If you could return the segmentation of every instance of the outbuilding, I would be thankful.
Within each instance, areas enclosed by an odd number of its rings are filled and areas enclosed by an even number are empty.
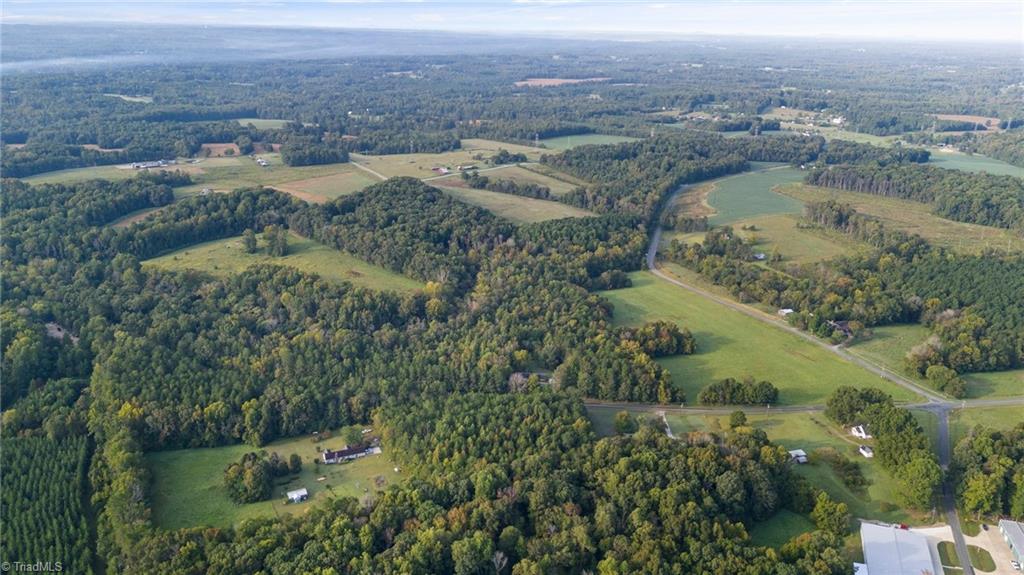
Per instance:
[[[807,455],[805,451],[801,449],[796,449],[788,452],[791,460],[799,464],[804,464],[808,463],[808,459]]]
[[[863,439],[870,439],[873,437],[866,431],[866,427],[863,425],[858,425],[850,428],[850,433],[854,436]]]
[[[1003,519],[999,521],[999,527],[1000,531],[1008,545],[1015,561],[1024,565],[1024,524],[1014,521]]]
[[[305,501],[308,499],[308,490],[305,488],[300,488],[300,489],[289,491],[287,493],[287,498],[289,503],[297,503]]]

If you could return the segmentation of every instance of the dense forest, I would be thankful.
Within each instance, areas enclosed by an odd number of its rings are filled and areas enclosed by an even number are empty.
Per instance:
[[[850,508],[804,480],[784,450],[737,411],[727,431],[667,436],[659,419],[623,420],[615,437],[598,438],[583,404],[588,400],[651,404],[768,405],[787,400],[769,380],[724,378],[688,398],[661,358],[698,362],[712,343],[695,327],[664,321],[623,325],[602,290],[626,288],[642,267],[654,225],[705,231],[709,222],[661,212],[681,186],[748,170],[753,162],[780,162],[808,169],[815,183],[923,200],[948,218],[1020,229],[1020,180],[924,167],[929,151],[903,146],[885,148],[777,130],[780,122],[760,116],[780,106],[843,114],[853,129],[879,134],[962,125],[934,122],[935,109],[1014,118],[1016,67],[1003,53],[971,52],[986,74],[934,75],[952,64],[946,57],[910,48],[914,62],[885,55],[886,67],[849,53],[828,62],[806,52],[738,43],[733,50],[682,42],[676,51],[615,44],[621,50],[403,56],[222,62],[33,71],[4,75],[0,261],[3,433],[3,560],[56,560],[75,573],[402,573],[842,575],[849,572]],[[794,308],[792,323],[836,342],[876,325],[920,321],[934,335],[907,358],[908,367],[953,396],[965,393],[964,373],[1024,366],[1024,258],[993,252],[971,257],[942,250],[835,202],[809,204],[802,223],[855,237],[869,249],[818,265],[783,270],[753,263],[753,247],[728,228],[713,228],[702,244],[673,243],[666,256],[726,287],[741,300]],[[415,178],[393,178],[316,205],[259,185],[190,196],[192,177],[182,171],[142,173],[125,180],[32,185],[17,179],[61,169],[210,154],[209,144],[234,143],[243,155],[278,148],[288,167],[347,162],[352,154],[434,153],[460,149],[466,137],[545,145],[539,139],[576,134],[629,135],[630,141],[547,152],[541,162],[572,177],[576,189],[558,197],[546,186],[468,172],[459,185],[586,207],[597,215],[518,224],[461,201]],[[256,518],[228,527],[161,528],[153,519],[154,481],[145,457],[153,451],[247,444],[218,470],[217,486],[239,505],[271,498],[275,478],[298,472],[302,458],[266,447],[269,442],[370,422],[404,477],[373,498],[319,497],[304,514]],[[261,234],[274,256],[288,254],[290,233],[422,282],[408,293],[370,289],[267,263],[232,274],[163,270],[144,261],[204,242],[241,236],[248,252]],[[826,413],[836,425],[866,423],[877,438],[879,463],[897,480],[901,505],[928,510],[943,474],[915,417],[878,391],[842,387],[829,399]],[[955,471],[971,512],[1020,516],[1020,428],[1005,432],[977,431],[957,447]],[[814,527],[773,548],[758,544],[750,533],[782,510],[809,517]],[[958,140],[994,156],[1017,140],[1011,131],[992,140]],[[867,481],[838,453],[826,463],[857,489]],[[607,78],[542,88],[518,84],[528,78]],[[528,157],[501,149],[488,163],[523,163]],[[122,218],[144,210],[154,213],[130,224]],[[678,121],[694,111],[717,120]]]
[[[73,573],[92,573],[92,549],[89,543],[87,476],[90,454],[86,436],[78,436],[61,440],[54,440],[42,437],[4,438],[2,444],[2,461],[5,471],[0,510],[5,518],[1,526],[4,561],[34,564],[42,558],[62,566],[57,569]]]
[[[1024,423],[1011,429],[1000,431],[978,427],[956,445],[954,452],[954,471],[958,476],[959,496],[964,509],[976,516],[987,515],[1008,516],[1018,521],[1024,521]]]
[[[514,441],[536,455],[510,453],[516,461],[487,456],[494,467],[464,487],[456,479],[436,485],[435,505],[452,518],[488,501],[520,509],[519,498],[540,507],[508,516],[493,527],[456,523],[435,534],[444,551],[427,555],[440,569],[495,560],[497,550],[521,572],[573,571],[605,563],[629,571],[655,560],[699,567],[705,561],[755,562],[748,572],[778,572],[776,552],[749,545],[740,522],[764,519],[791,498],[781,454],[755,472],[764,436],[750,438],[755,444],[683,447],[650,430],[598,450],[574,393],[624,400],[677,401],[683,398],[654,357],[692,352],[700,342],[674,325],[657,324],[631,329],[611,329],[609,305],[587,290],[625,285],[624,271],[638,269],[646,241],[636,218],[613,215],[512,227],[473,207],[458,203],[414,179],[395,179],[324,206],[308,206],[275,191],[256,189],[193,197],[127,228],[96,227],[136,204],[99,212],[91,206],[100,190],[159,198],[182,177],[169,174],[112,184],[98,181],[62,186],[4,185],[6,239],[4,312],[21,323],[16,333],[4,331],[5,373],[19,374],[20,385],[6,387],[5,433],[81,438],[86,426],[98,445],[92,480],[101,511],[98,530],[102,561],[116,570],[173,571],[187,556],[163,554],[187,540],[207,559],[189,558],[219,572],[223,555],[249,547],[247,529],[209,540],[199,532],[157,532],[146,526],[146,471],[139,463],[142,450],[246,441],[253,444],[370,419],[379,405],[395,422],[391,439],[413,468],[431,460],[416,443],[425,436],[397,424],[404,405],[434,408],[417,398],[486,391],[506,417],[520,415],[500,404],[553,411],[562,402],[573,414],[571,423],[542,430],[555,439],[576,428],[579,437],[554,450],[577,458],[557,473],[564,479],[547,505],[535,499],[555,487],[550,474],[534,486],[543,468],[518,462],[551,455],[531,434]],[[182,245],[276,226],[319,235],[374,262],[432,274],[425,290],[402,296],[328,283],[286,268],[262,266],[225,278],[143,269],[138,260]],[[615,542],[628,534],[620,520],[599,519],[615,507],[594,506],[594,494],[625,511],[634,505],[594,477],[624,456],[657,453],[684,461],[701,452],[713,462],[719,449],[744,450],[734,471],[680,468],[676,473],[729,478],[717,488],[726,522],[717,527],[712,508],[687,512],[712,523],[695,531],[692,545],[650,556],[639,539],[625,547]],[[415,560],[419,529],[401,537],[422,510],[388,520],[353,558],[358,571]],[[841,573],[835,534],[792,544],[793,566],[823,556]],[[509,387],[511,371],[537,365],[558,369],[551,385],[565,394]],[[402,487],[369,511],[340,501],[324,509],[345,509],[354,525],[369,513],[390,517],[390,498],[404,498]],[[466,412],[504,429],[532,434],[530,427],[507,425],[484,405],[466,405]],[[266,477],[273,468],[252,457],[230,477]],[[301,526],[287,520],[266,523],[283,536]],[[29,241],[58,226],[65,226],[59,241]],[[42,192],[61,194],[65,210],[41,201]],[[646,490],[680,483],[659,472]],[[73,377],[88,376],[93,364],[87,395]],[[424,478],[442,478],[441,468],[424,467]],[[418,413],[408,421],[444,421]],[[440,409],[454,417],[461,411],[453,404]],[[61,338],[46,330],[49,324],[61,326]],[[730,540],[707,536],[720,528]],[[420,259],[438,264],[408,267]]]

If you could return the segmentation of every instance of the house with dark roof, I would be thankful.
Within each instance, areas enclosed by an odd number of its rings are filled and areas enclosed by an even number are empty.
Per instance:
[[[343,449],[339,450],[333,450],[327,449],[321,453],[322,462],[326,464],[334,464],[353,460],[370,455],[381,454],[381,448],[374,445],[363,444],[352,447],[347,446]]]

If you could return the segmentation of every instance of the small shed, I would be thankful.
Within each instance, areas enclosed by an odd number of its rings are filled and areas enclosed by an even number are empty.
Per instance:
[[[863,439],[871,439],[872,437],[866,430],[865,425],[858,425],[850,428],[850,433],[854,436]]]
[[[300,488],[300,489],[289,491],[287,493],[287,498],[289,503],[297,503],[305,501],[308,499],[308,490],[305,488]]]
[[[860,445],[858,451],[866,458],[873,458],[874,454],[873,453],[873,449],[869,446],[864,445]]]
[[[788,452],[792,461],[794,461],[799,464],[804,464],[808,463],[808,459],[807,455],[805,451],[801,449],[796,449]]]

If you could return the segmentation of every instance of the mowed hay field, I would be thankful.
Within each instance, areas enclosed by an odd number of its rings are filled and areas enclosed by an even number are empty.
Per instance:
[[[715,180],[707,194],[707,203],[715,213],[708,220],[713,225],[723,225],[747,218],[772,214],[799,213],[802,209],[802,203],[791,198],[775,193],[772,189],[779,185],[800,181],[805,176],[803,171],[788,167],[777,168],[740,174]]]
[[[895,372],[920,381],[922,385],[928,385],[924,380],[906,372],[904,365],[904,356],[915,346],[925,341],[931,335],[928,328],[918,324],[873,327],[871,338],[856,343],[847,349],[852,353]],[[1024,396],[1024,368],[1006,371],[962,374],[967,384],[967,399]]]
[[[768,254],[779,253],[785,262],[806,263],[826,260],[846,253],[859,245],[840,234],[819,230],[801,229],[797,227],[803,202],[774,192],[777,186],[798,181],[804,176],[802,171],[774,164],[756,163],[755,167],[758,171],[729,176],[692,186],[676,198],[674,208],[683,213],[695,216],[707,216],[713,225],[731,225],[740,236],[755,239],[758,250]],[[675,239],[690,243],[703,241],[704,233],[688,233],[668,232],[663,236],[664,246]]]
[[[500,217],[519,223],[531,223],[570,217],[583,217],[594,216],[592,212],[555,201],[530,198],[516,195],[469,188],[438,187],[444,192],[456,199],[488,210]]]
[[[259,129],[278,129],[284,127],[288,122],[288,120],[282,119],[271,119],[249,118],[240,118],[235,121],[244,127],[250,124]]]
[[[564,136],[543,139],[539,141],[547,148],[554,150],[564,150],[584,145],[593,144],[611,144],[638,140],[640,138],[613,135],[599,134],[578,134],[580,135]]]
[[[857,448],[860,443],[872,444],[873,440],[859,440],[849,435],[819,412],[808,412],[776,414],[764,413],[764,408],[751,408],[746,410],[749,425],[764,430],[770,440],[790,450],[802,449],[812,457],[809,464],[795,466],[796,471],[837,500],[847,503],[854,517],[896,522],[918,523],[925,519],[910,514],[894,505],[892,509],[882,503],[894,503],[898,500],[895,481],[881,467],[876,460],[868,460],[859,455]],[[870,484],[865,492],[857,492],[848,488],[825,461],[818,461],[813,452],[820,448],[832,448],[859,464]],[[713,431],[717,433],[732,433],[728,429],[728,416],[681,416],[669,413],[666,417],[674,433],[678,435],[693,431]]]
[[[270,162],[269,167],[261,167],[247,156],[201,158],[197,163],[188,163],[183,159],[167,169],[189,172],[195,184],[174,189],[178,199],[198,194],[203,188],[210,188],[217,192],[229,192],[242,187],[273,186],[307,201],[322,202],[344,195],[358,192],[377,180],[351,163],[340,163],[311,166],[291,167],[283,164],[278,153],[258,154]],[[135,176],[139,171],[121,166],[101,166],[57,171],[41,174],[23,179],[30,184],[51,183],[70,183],[100,178],[111,180],[127,179]]]
[[[261,240],[260,251],[254,254],[246,253],[240,236],[207,242],[185,248],[145,261],[144,265],[170,270],[197,270],[220,276],[239,273],[252,265],[265,263],[293,267],[304,272],[317,274],[329,281],[347,281],[357,286],[381,290],[412,291],[424,287],[421,283],[405,276],[366,262],[349,254],[329,247],[312,240],[292,234],[289,238],[288,254],[282,257],[273,257],[267,254]]]
[[[145,462],[154,480],[150,491],[154,523],[160,528],[173,529],[198,526],[229,527],[249,518],[272,517],[276,514],[303,514],[317,502],[333,497],[369,497],[402,479],[384,446],[382,454],[367,456],[346,464],[327,465],[318,463],[318,448],[341,449],[345,444],[342,434],[334,433],[332,438],[315,444],[309,436],[276,441],[261,448],[245,445],[165,451],[145,454]],[[277,453],[286,459],[294,452],[301,456],[303,465],[300,474],[277,478],[271,500],[248,504],[237,504],[230,499],[223,484],[223,471],[230,464],[237,461],[246,453],[261,450]],[[305,503],[284,504],[285,492],[305,487],[311,496]]]
[[[830,199],[849,204],[860,212],[878,217],[893,228],[920,235],[935,244],[965,253],[978,253],[988,247],[1018,251],[1024,250],[1024,238],[1008,230],[948,220],[932,214],[929,205],[911,201],[855,192],[849,192],[800,184],[789,184],[776,189],[780,193],[802,202],[819,201]]]
[[[704,386],[728,377],[740,379],[749,376],[770,381],[780,389],[779,403],[786,405],[821,405],[835,388],[844,385],[879,387],[899,401],[914,400],[916,395],[865,370],[798,336],[748,316],[660,279],[648,272],[631,273],[633,287],[601,293],[614,304],[614,320],[617,325],[634,326],[657,320],[672,321],[692,331],[697,341],[697,354],[664,358],[658,361],[670,370],[674,383],[685,391],[688,402],[694,404],[700,391]]]
[[[1007,175],[1024,178],[1024,167],[1017,166],[992,158],[975,154],[966,154],[949,150],[940,150],[932,149],[929,159],[929,163],[938,167],[971,172],[985,172],[995,175]]]
[[[440,153],[424,153],[380,155],[351,154],[351,160],[370,169],[386,177],[407,176],[422,179],[434,177],[439,175],[432,171],[432,167],[447,167],[453,170],[460,165],[475,165],[480,168],[487,167],[485,160],[494,155],[502,148],[512,153],[524,153],[529,161],[537,161],[545,150],[533,147],[488,140],[474,139],[463,139],[461,143],[462,149]]]
[[[523,184],[535,184],[548,187],[554,196],[562,196],[579,186],[567,178],[560,179],[537,171],[533,171],[532,164],[527,167],[519,165],[512,165],[482,170],[481,174],[493,180],[509,180]],[[461,174],[452,174],[447,176],[429,179],[432,184],[448,187],[467,187],[462,184]]]
[[[353,168],[327,175],[275,184],[274,188],[287,193],[311,203],[324,203],[342,196],[356,193],[371,185],[380,182],[375,177],[357,168]]]
[[[111,165],[69,169],[53,171],[22,178],[28,184],[66,184],[95,179],[104,179],[113,181],[126,179],[134,177],[138,171],[125,167],[120,167]]]

